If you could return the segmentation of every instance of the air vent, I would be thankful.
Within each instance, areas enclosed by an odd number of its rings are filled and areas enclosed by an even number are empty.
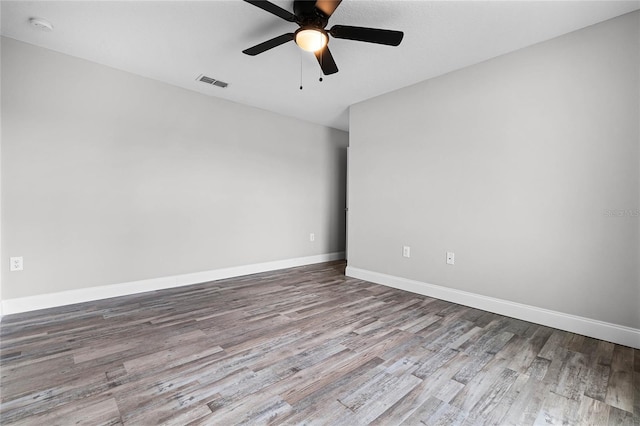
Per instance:
[[[223,88],[226,88],[228,85],[228,83],[203,75],[200,75],[197,79],[197,81]]]

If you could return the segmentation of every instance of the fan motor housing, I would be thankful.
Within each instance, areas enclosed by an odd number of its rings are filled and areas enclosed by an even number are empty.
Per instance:
[[[298,25],[302,27],[311,27],[323,29],[328,25],[328,17],[324,13],[315,7],[315,2],[311,1],[295,0],[293,6],[295,15],[296,15]]]

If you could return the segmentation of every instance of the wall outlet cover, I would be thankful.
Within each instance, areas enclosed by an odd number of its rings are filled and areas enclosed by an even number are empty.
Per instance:
[[[10,257],[10,271],[22,271],[23,269],[23,257]]]
[[[452,252],[447,252],[446,255],[446,263],[452,265],[454,265],[455,259],[455,254]]]

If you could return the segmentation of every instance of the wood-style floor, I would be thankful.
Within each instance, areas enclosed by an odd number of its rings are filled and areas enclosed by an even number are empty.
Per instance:
[[[415,425],[540,424],[640,425],[640,351],[634,349],[354,279],[344,277],[344,262],[335,262],[5,317],[1,324],[1,391],[0,422],[4,425],[116,425],[344,424]]]

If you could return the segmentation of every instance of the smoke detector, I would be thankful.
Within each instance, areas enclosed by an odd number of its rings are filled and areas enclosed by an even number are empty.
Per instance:
[[[47,32],[51,32],[53,30],[53,26],[50,22],[45,19],[41,18],[29,18],[29,23],[34,27],[39,30]]]

